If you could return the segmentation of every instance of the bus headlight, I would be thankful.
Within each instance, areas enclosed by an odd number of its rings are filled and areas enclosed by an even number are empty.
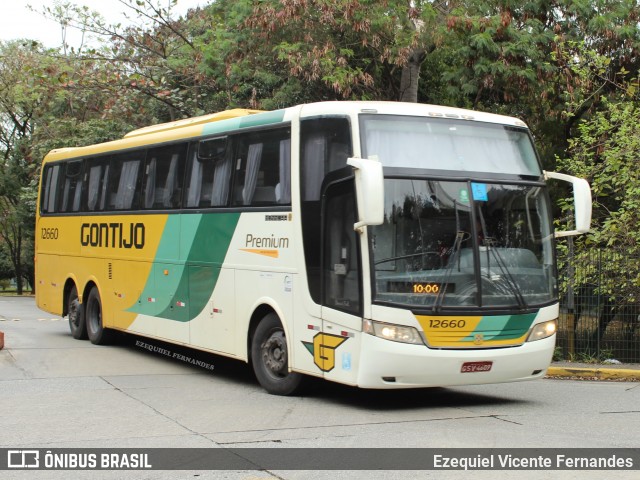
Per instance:
[[[534,325],[528,338],[527,337],[527,342],[539,340],[549,337],[556,333],[557,329],[557,319],[552,320]]]
[[[413,327],[384,323],[365,319],[363,322],[363,332],[388,340],[397,342],[413,344],[424,344],[424,343],[418,331]]]

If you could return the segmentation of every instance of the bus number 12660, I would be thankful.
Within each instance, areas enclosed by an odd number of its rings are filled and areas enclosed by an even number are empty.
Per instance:
[[[451,320],[429,319],[429,327],[432,328],[455,329],[463,329],[466,325],[466,321],[461,319],[457,320]]]
[[[59,233],[58,228],[42,228],[41,231],[41,238],[44,239],[54,239],[54,240],[58,239],[58,235]]]

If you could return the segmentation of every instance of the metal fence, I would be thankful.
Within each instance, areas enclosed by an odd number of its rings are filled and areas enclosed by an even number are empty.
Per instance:
[[[640,259],[605,250],[596,250],[574,254],[570,248],[568,254],[559,256],[559,284],[561,297],[559,327],[555,360],[566,359],[576,361],[596,362],[612,359],[625,363],[630,362],[640,362]]]

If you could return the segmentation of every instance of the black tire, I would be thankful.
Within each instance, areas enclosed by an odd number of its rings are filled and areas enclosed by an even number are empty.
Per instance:
[[[102,318],[102,309],[100,296],[97,287],[93,287],[90,292],[87,298],[84,315],[85,317],[86,328],[89,340],[94,344],[99,345],[104,345],[110,343],[112,339],[112,331],[103,327]]]
[[[277,315],[272,313],[265,316],[258,325],[254,333],[251,344],[251,353],[253,370],[259,383],[268,393],[276,395],[290,395],[299,390],[302,385],[303,375],[299,373],[289,372],[287,343],[283,328]]]
[[[84,340],[88,338],[87,333],[84,312],[84,306],[80,303],[75,284],[70,291],[67,300],[67,312],[71,334],[75,339]]]

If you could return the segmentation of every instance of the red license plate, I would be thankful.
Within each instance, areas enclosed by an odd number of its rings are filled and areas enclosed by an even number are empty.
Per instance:
[[[487,372],[491,370],[493,363],[492,361],[480,361],[476,362],[467,362],[463,363],[461,369],[461,373],[478,372]]]

